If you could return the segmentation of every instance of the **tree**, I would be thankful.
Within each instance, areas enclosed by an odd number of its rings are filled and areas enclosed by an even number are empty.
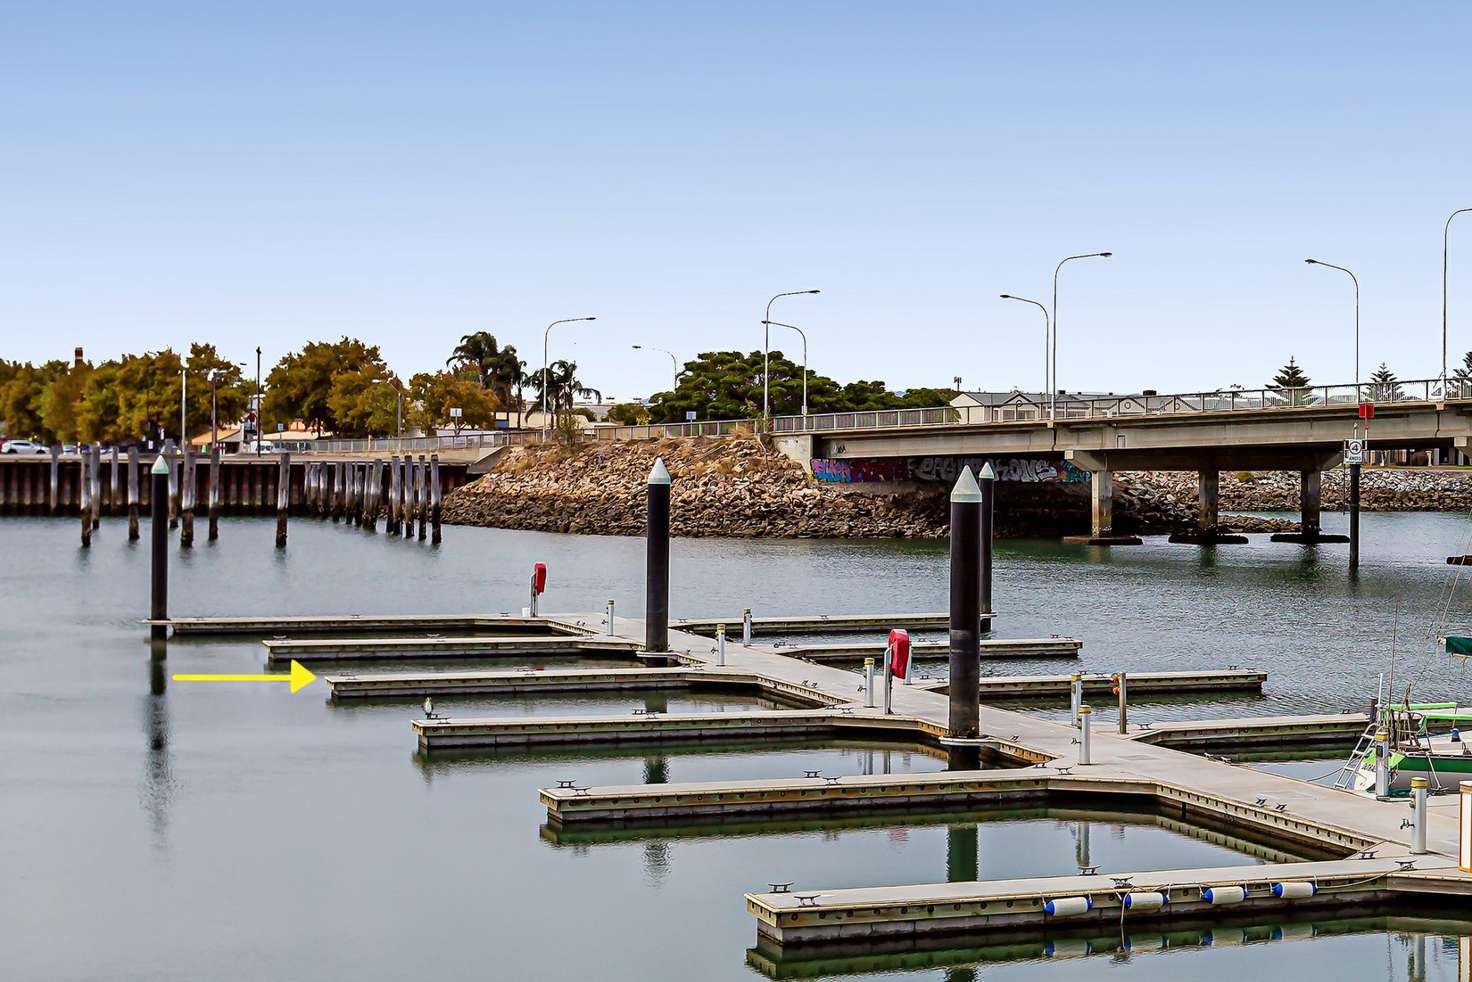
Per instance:
[[[91,365],[86,362],[65,367],[51,378],[42,391],[41,398],[41,412],[43,429],[53,439],[68,442],[79,440],[78,411],[87,380],[93,370]]]
[[[1398,383],[1397,377],[1383,361],[1371,376],[1369,391],[1370,399],[1377,402],[1393,402],[1404,397],[1404,391]]]
[[[1302,371],[1291,355],[1289,362],[1278,371],[1268,388],[1278,390],[1289,390],[1288,397],[1289,404],[1297,406],[1309,404],[1312,400],[1311,394],[1307,391],[1311,381]]]
[[[433,433],[439,428],[449,425],[458,433],[462,426],[481,428],[493,428],[501,404],[494,393],[473,380],[448,372],[417,374],[410,379],[410,390],[415,403],[414,418],[426,433]],[[459,408],[462,412],[461,418],[453,419],[448,411],[452,408]]]
[[[545,391],[543,372],[536,372],[530,380],[537,390],[539,405],[545,396],[547,407],[554,416],[571,408],[575,399],[602,399],[601,391],[586,386],[576,377],[577,365],[573,362],[559,359],[548,366],[545,378]]]
[[[240,365],[221,357],[213,344],[192,342],[187,362],[188,392],[188,415],[191,431],[186,437],[191,437],[208,429],[211,421],[211,378],[214,377],[213,390],[217,423],[223,428],[241,419],[249,406],[254,387],[254,380],[245,381]]]
[[[327,400],[334,434],[352,437],[359,437],[392,432],[394,428],[401,384],[382,364],[369,363],[353,370],[338,372],[333,377]]]
[[[481,387],[489,387],[493,369],[500,358],[501,350],[494,336],[485,330],[464,335],[446,363],[447,367],[459,367],[473,370]]]
[[[650,417],[648,409],[644,406],[634,403],[620,403],[611,407],[607,414],[607,419],[612,422],[630,426],[648,424]]]
[[[1452,381],[1460,384],[1465,391],[1466,387],[1472,386],[1472,350],[1464,354],[1461,365],[1455,368],[1452,374]]]
[[[300,352],[291,353],[282,358],[270,372],[262,409],[263,423],[290,422],[301,419],[321,433],[325,429],[336,431],[346,428],[333,409],[330,401],[336,376],[347,373],[359,373],[360,380],[380,380],[388,374],[378,347],[345,336],[336,342],[313,342],[306,344]],[[360,411],[354,420],[361,422],[363,418]]]

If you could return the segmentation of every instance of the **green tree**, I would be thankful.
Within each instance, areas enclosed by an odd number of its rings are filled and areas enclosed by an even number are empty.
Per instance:
[[[42,391],[41,400],[41,411],[43,428],[52,439],[68,442],[73,442],[79,439],[78,413],[87,380],[93,370],[90,364],[84,363],[68,366],[51,378]]]
[[[1404,397],[1403,389],[1398,383],[1398,378],[1383,361],[1371,376],[1369,390],[1370,399],[1377,402],[1392,402]]]
[[[1472,350],[1463,355],[1462,363],[1453,370],[1451,381],[1458,384],[1461,390],[1460,395],[1455,388],[1451,394],[1465,398],[1469,387],[1472,386]]]
[[[1292,405],[1307,405],[1313,400],[1308,388],[1312,381],[1304,374],[1291,355],[1289,362],[1278,371],[1268,388],[1276,390],[1288,390],[1288,402]]]
[[[301,420],[318,430],[349,431],[357,429],[364,418],[363,407],[351,401],[353,397],[344,395],[339,404],[348,407],[354,414],[353,422],[349,423],[339,418],[331,404],[336,377],[343,374],[356,373],[359,377],[353,392],[359,393],[364,381],[382,380],[388,373],[378,347],[357,340],[343,337],[337,342],[310,342],[299,352],[290,353],[281,359],[268,375],[262,413],[264,424]]]
[[[575,399],[601,399],[602,395],[599,390],[586,386],[576,377],[577,363],[559,359],[548,366],[545,378],[545,393],[543,387],[544,381],[543,373],[539,371],[532,376],[531,381],[538,394],[539,406],[545,394],[547,407],[554,416],[572,408]]]
[[[608,421],[624,425],[643,425],[649,422],[650,417],[648,409],[644,406],[634,403],[620,403],[610,407],[607,416]]]
[[[419,373],[410,379],[410,389],[415,404],[414,419],[425,432],[431,434],[447,426],[452,426],[457,434],[463,425],[478,428],[492,428],[501,405],[495,394],[475,381],[450,372]],[[451,418],[450,408],[459,408],[462,413],[460,419]]]
[[[358,437],[394,432],[401,383],[381,364],[369,363],[358,368],[339,372],[333,376],[327,400],[332,429],[335,435]]]
[[[239,421],[249,407],[255,380],[245,380],[240,365],[223,358],[212,344],[192,342],[187,362],[188,390],[188,416],[191,432],[189,438],[209,430],[211,419],[211,378],[213,382],[217,424],[223,429]]]

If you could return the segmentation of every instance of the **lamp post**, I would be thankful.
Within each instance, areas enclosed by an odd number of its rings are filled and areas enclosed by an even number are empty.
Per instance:
[[[807,343],[805,333],[795,325],[768,320],[763,323],[769,326],[776,326],[788,328],[797,332],[802,339],[803,353],[802,405],[801,415],[808,416],[808,401],[807,397],[808,377],[808,358]]]
[[[255,430],[256,454],[259,459],[261,455],[261,436],[263,429],[261,390],[261,356],[262,350],[258,345],[256,349],[256,377],[254,414],[255,412]]]
[[[678,381],[680,373],[676,356],[671,352],[666,349],[654,347],[646,349],[665,353],[670,357],[672,364],[672,393],[678,386]],[[638,344],[633,344],[631,349],[638,350],[646,350],[645,346]]]
[[[1443,295],[1442,328],[1442,372],[1441,376],[1444,399],[1446,394],[1448,353],[1447,349],[1448,297],[1448,256],[1449,230],[1451,222],[1457,215],[1468,212],[1472,212],[1472,208],[1461,208],[1452,212],[1447,219],[1444,227],[1443,248]]]
[[[1056,420],[1056,402],[1057,380],[1056,362],[1057,346],[1057,313],[1058,279],[1062,266],[1070,261],[1087,258],[1109,258],[1113,252],[1104,251],[1090,254],[1082,254],[1065,257],[1056,265],[1053,280],[1052,315],[1051,319],[1052,333],[1050,360],[1051,371],[1049,397],[1049,408],[1050,420]]]
[[[768,301],[763,319],[764,329],[763,391],[763,421],[767,420],[769,416],[769,375],[770,319],[771,306],[776,300],[786,296],[807,295],[815,295],[821,292],[817,289],[790,291],[776,294]]]
[[[570,318],[556,320],[550,323],[544,331],[544,366],[542,372],[543,439],[545,440],[549,429],[548,424],[548,390],[547,386],[548,374],[548,341],[551,329],[559,324],[586,321],[597,320],[593,315],[584,317]]]
[[[1047,395],[1051,390],[1051,380],[1049,346],[1051,331],[1051,318],[1047,307],[1038,301],[1012,295],[1002,294],[1001,299],[1016,301],[1030,304],[1037,307],[1042,311],[1045,321],[1045,348],[1044,352],[1045,358],[1045,379],[1042,394]]]
[[[1307,258],[1305,262],[1312,265],[1320,265],[1346,273],[1353,280],[1355,295],[1355,372],[1356,402],[1360,401],[1359,385],[1360,381],[1360,289],[1358,280],[1354,273],[1347,268],[1311,258]]]
[[[187,428],[187,376],[188,368],[181,357],[181,401],[180,405],[181,419],[181,428],[180,445],[183,449],[188,445]]]

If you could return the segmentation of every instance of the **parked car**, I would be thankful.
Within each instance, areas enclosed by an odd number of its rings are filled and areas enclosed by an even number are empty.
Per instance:
[[[49,452],[47,447],[29,440],[22,440],[12,439],[6,441],[0,448],[0,453],[9,454],[45,454]]]

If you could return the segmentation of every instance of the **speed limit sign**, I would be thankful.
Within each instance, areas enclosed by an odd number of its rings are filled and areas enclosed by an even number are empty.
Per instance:
[[[1352,438],[1344,441],[1343,450],[1343,463],[1348,464],[1363,464],[1364,460],[1367,441],[1361,438]]]

